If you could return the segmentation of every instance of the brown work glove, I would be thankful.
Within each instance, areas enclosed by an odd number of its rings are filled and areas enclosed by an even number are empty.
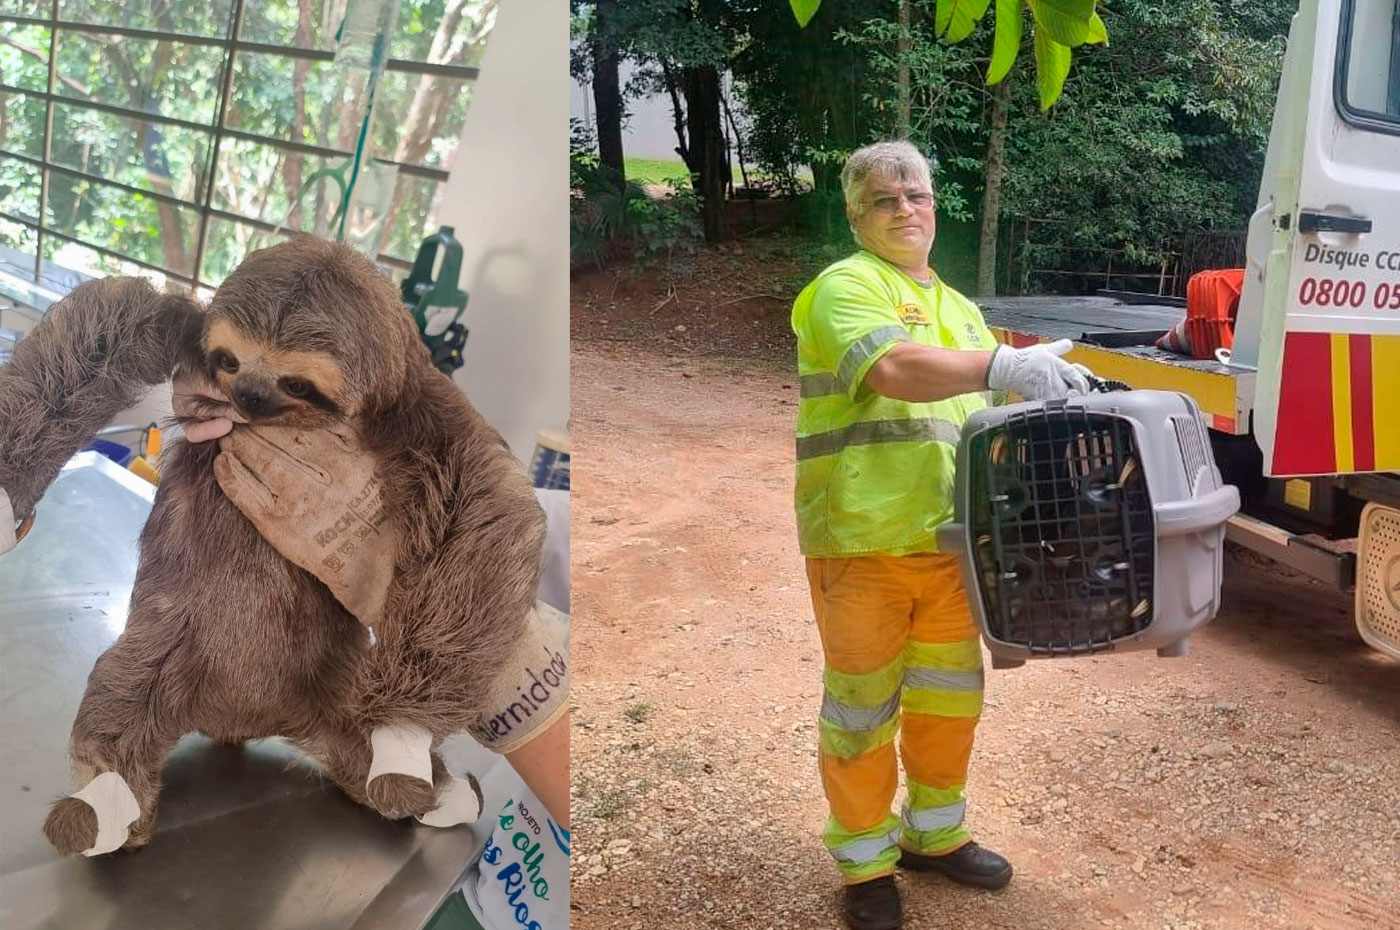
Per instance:
[[[317,577],[360,622],[370,627],[380,620],[393,574],[399,538],[385,511],[373,458],[359,445],[350,431],[312,430],[274,426],[240,426],[218,441],[221,451],[214,463],[216,479],[226,495],[284,557]]]

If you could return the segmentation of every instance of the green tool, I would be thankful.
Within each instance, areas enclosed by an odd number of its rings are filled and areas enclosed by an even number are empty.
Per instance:
[[[427,238],[421,243],[411,272],[401,285],[402,298],[413,316],[424,342],[430,350],[435,367],[449,376],[463,365],[463,353],[468,331],[461,321],[469,296],[458,287],[462,261],[462,246],[453,236],[453,226],[441,226],[437,234]],[[443,247],[443,258],[437,279],[432,274],[439,246]]]

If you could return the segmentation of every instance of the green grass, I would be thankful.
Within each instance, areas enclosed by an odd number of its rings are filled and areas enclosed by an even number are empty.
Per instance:
[[[627,179],[641,183],[664,183],[667,179],[688,180],[689,173],[684,161],[678,160],[646,159],[629,157],[624,160]]]
[[[625,173],[628,180],[640,183],[662,184],[670,178],[683,182],[688,181],[689,173],[685,163],[678,159],[672,160],[625,157]],[[733,180],[736,187],[743,185],[743,177],[736,160],[732,167]],[[754,181],[758,175],[757,168],[752,165],[747,165],[750,182]]]

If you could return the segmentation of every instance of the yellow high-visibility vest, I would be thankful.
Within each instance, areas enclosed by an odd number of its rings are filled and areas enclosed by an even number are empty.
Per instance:
[[[800,397],[797,421],[795,505],[802,553],[811,558],[880,553],[894,555],[936,551],[935,528],[952,516],[955,454],[962,425],[970,414],[989,405],[990,395],[982,391],[926,403],[910,403],[877,395],[862,384],[868,371],[891,347],[906,340],[933,347],[990,350],[997,344],[975,304],[936,277],[925,287],[891,264],[863,250],[826,268],[799,294],[792,308],[792,326],[797,338]]]

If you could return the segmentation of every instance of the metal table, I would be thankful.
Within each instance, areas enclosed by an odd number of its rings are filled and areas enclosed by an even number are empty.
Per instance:
[[[6,757],[0,767],[0,928],[62,930],[314,930],[419,930],[457,883],[487,824],[443,830],[384,819],[352,802],[319,776],[315,764],[276,739],[231,748],[192,734],[181,740],[167,761],[156,837],[146,849],[96,858],[59,858],[40,832],[50,802],[70,792],[67,756],[69,731],[93,664],[123,628],[137,560],[136,541],[150,509],[155,489],[96,453],[82,453],[66,467],[41,501],[31,534],[0,561],[0,744]],[[483,781],[488,813],[509,768],[467,738],[448,741],[443,753],[452,770],[490,774]]]

